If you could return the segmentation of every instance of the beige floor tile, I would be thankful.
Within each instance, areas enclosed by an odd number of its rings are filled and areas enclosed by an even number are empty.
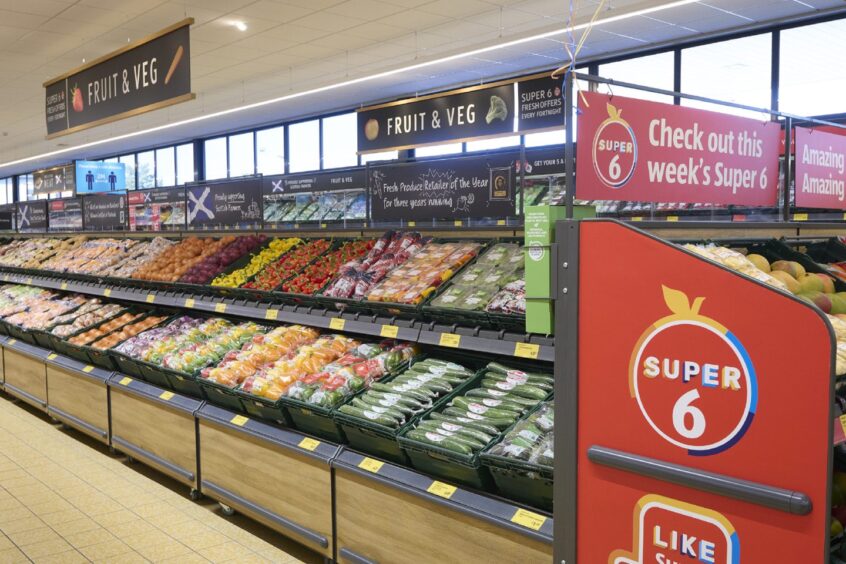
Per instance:
[[[151,562],[151,561],[135,551],[130,552],[108,558],[102,561],[107,564],[143,564]]]
[[[5,564],[11,564],[26,563],[30,562],[29,558],[22,552],[17,548],[11,548],[4,550],[0,551],[0,562],[3,562]]]
[[[204,549],[207,549],[231,542],[229,538],[217,532],[208,532],[185,536],[180,536],[178,540],[194,551],[200,551]]]
[[[96,561],[111,559],[113,557],[133,551],[131,548],[120,540],[112,540],[78,549],[82,554],[91,560]]]
[[[233,541],[231,541],[220,545],[204,549],[198,551],[200,555],[213,562],[217,563],[235,559],[250,554],[244,547]]]
[[[93,530],[100,527],[96,522],[85,516],[69,521],[50,525],[58,534],[65,536],[76,533]]]
[[[0,500],[0,515],[1,515],[8,511],[25,507],[18,500],[10,495],[9,497],[2,500]]]
[[[186,556],[179,556],[172,558],[167,559],[160,561],[160,564],[209,564],[210,561],[198,554],[194,553]]]
[[[26,505],[35,515],[40,516],[73,509],[71,504],[57,496],[58,497],[40,504],[32,505]]]
[[[139,516],[133,512],[124,508],[122,508],[116,511],[95,516],[94,520],[103,526],[108,527],[138,520]]]
[[[86,517],[80,511],[74,508],[64,510],[47,514],[40,517],[44,522],[51,526],[54,526],[71,521],[74,521],[82,517]]]
[[[8,537],[13,543],[19,547],[51,540],[56,540],[61,538],[53,529],[46,526],[43,526],[38,528],[24,531],[8,533]]]
[[[13,542],[5,535],[0,533],[0,551],[5,550],[9,548],[13,548],[15,546]]]
[[[80,553],[74,550],[71,550],[60,553],[38,557],[33,557],[32,560],[35,564],[69,564],[88,563],[89,561]]]
[[[258,554],[244,554],[236,558],[231,560],[225,561],[224,560],[225,564],[268,564],[274,561],[269,559]],[[283,562],[286,564],[290,561],[288,560],[277,561],[279,562]]]
[[[5,523],[0,523],[0,531],[1,531],[8,535],[9,534],[43,527],[45,523],[41,520],[35,517],[24,517]]]
[[[145,533],[150,533],[159,530],[151,524],[138,517],[137,516],[136,520],[129,522],[111,526],[107,528],[117,537],[122,538],[134,536]]]
[[[116,539],[116,537],[109,531],[103,528],[99,528],[91,530],[64,535],[65,539],[78,549]]]
[[[154,547],[160,544],[175,542],[170,536],[159,530],[138,534],[131,536],[123,537],[123,541],[134,550],[139,551],[143,548],[147,548]]]
[[[154,562],[158,562],[162,560],[176,557],[189,555],[193,554],[192,550],[177,541],[170,541],[150,546],[137,548],[137,552],[146,558]]]
[[[67,542],[59,537],[55,539],[41,542],[24,546],[20,548],[29,558],[33,559],[39,557],[48,556],[68,551],[74,548]]]

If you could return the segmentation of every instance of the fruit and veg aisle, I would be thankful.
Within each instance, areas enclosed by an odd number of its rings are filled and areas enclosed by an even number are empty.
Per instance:
[[[388,232],[376,237],[308,239],[259,235],[133,239],[84,237],[16,240],[0,248],[0,326],[8,356],[32,374],[46,363],[45,393],[37,392],[35,406],[190,486],[194,496],[201,492],[331,556],[337,551],[331,525],[332,504],[278,497],[282,486],[319,500],[332,487],[330,465],[342,453],[356,453],[374,479],[371,504],[381,495],[402,496],[412,490],[425,506],[445,505],[445,517],[467,513],[449,499],[453,496],[472,507],[466,541],[454,547],[473,559],[474,536],[494,526],[508,530],[489,550],[519,552],[528,543],[534,556],[550,553],[551,505],[541,498],[505,498],[483,456],[551,395],[550,337],[493,330],[487,323],[440,329],[423,311],[431,299],[492,248],[483,265],[492,295],[523,274],[516,266],[521,247],[482,239],[440,240],[414,232]],[[259,482],[260,476],[231,469],[243,459],[313,478],[307,487]],[[439,347],[419,344],[422,327],[498,349],[458,355],[454,339]],[[67,389],[93,397],[107,389],[111,410],[67,400]],[[535,460],[526,460],[527,468],[503,470],[521,480],[533,481]],[[435,463],[445,451],[459,458],[457,472]],[[371,550],[361,541],[344,546],[344,554],[363,554]],[[17,396],[32,393],[8,379],[5,391]],[[536,518],[529,526],[512,520],[520,511]],[[199,436],[191,433],[190,420],[199,419]],[[140,429],[132,420],[157,421]],[[514,327],[522,321],[516,308]],[[101,422],[105,412],[112,425]]]

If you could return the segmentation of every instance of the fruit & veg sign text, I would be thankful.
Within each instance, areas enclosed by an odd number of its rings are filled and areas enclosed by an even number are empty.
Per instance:
[[[579,273],[578,306],[578,395],[576,520],[576,561],[627,564],[822,562],[828,549],[829,515],[827,504],[833,424],[831,415],[833,339],[823,314],[803,302],[629,226],[609,219],[578,222]],[[745,494],[772,489],[800,494],[810,502],[811,511],[769,505]],[[709,475],[739,481],[741,493],[716,493],[704,485]],[[619,280],[627,280],[621,292]]]
[[[190,50],[189,27],[194,20],[189,18],[160,31],[151,37],[93,61],[81,68],[51,80],[45,83],[45,114],[48,138],[77,131],[187,100],[192,99],[190,80]]]
[[[736,117],[726,114],[616,96],[588,92],[579,97],[579,121],[576,168],[580,171],[575,194],[579,199],[728,204],[759,206],[775,205],[777,199],[778,161],[780,126],[774,122]]]

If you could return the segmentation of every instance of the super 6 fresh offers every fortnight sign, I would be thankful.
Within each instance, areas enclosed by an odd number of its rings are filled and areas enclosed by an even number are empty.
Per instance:
[[[779,135],[780,126],[774,122],[736,117],[720,113],[597,93],[586,93],[579,100],[579,122],[577,152],[578,179],[576,196],[580,199],[729,204],[756,206],[776,205],[777,196]]]
[[[795,202],[798,207],[833,209],[846,209],[846,136],[805,128],[796,128],[795,165]]]

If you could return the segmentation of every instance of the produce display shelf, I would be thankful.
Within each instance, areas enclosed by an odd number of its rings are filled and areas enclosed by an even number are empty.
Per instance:
[[[477,352],[552,362],[554,358],[554,338],[546,336],[466,327],[455,325],[450,326],[360,313],[340,313],[316,307],[287,305],[187,294],[174,290],[154,290],[106,285],[92,282],[70,281],[50,277],[5,273],[0,276],[2,281],[109,298],[166,307],[174,307],[260,320],[276,321],[377,337],[394,338],[404,341],[455,348]]]

